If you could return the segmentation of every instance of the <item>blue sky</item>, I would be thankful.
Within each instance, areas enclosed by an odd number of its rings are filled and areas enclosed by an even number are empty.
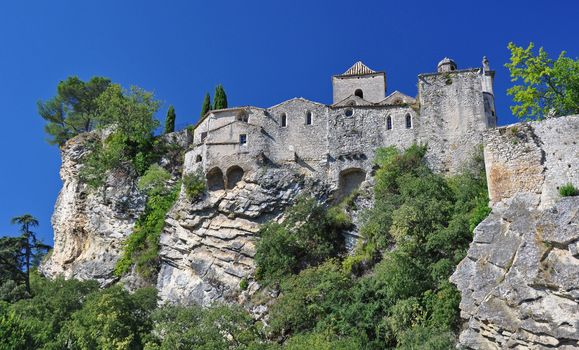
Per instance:
[[[506,46],[510,40],[524,46],[531,40],[555,56],[564,49],[572,57],[579,56],[579,28],[576,17],[579,12],[579,0],[543,1],[383,1],[226,1],[107,1],[18,0],[0,4],[0,114],[3,130],[0,139],[0,235],[16,233],[17,228],[8,224],[11,217],[29,212],[40,220],[39,234],[47,242],[52,242],[50,216],[61,185],[58,173],[60,163],[59,150],[44,141],[43,121],[36,112],[36,102],[53,96],[58,82],[74,74],[85,80],[95,76],[105,76],[125,86],[136,85],[153,92],[163,103],[159,116],[163,117],[169,104],[175,105],[178,125],[193,123],[198,117],[204,93],[222,82],[227,92],[230,105],[254,105],[266,107],[297,96],[327,103],[331,102],[331,75],[343,72],[359,59],[373,69],[386,71],[389,91],[399,90],[412,96],[416,94],[417,74],[434,71],[439,60],[446,56],[453,58],[461,68],[478,67],[484,54],[488,56],[492,68],[496,69],[495,92],[499,124],[514,123],[509,111],[510,98],[504,93],[511,83],[504,65],[509,56]]]

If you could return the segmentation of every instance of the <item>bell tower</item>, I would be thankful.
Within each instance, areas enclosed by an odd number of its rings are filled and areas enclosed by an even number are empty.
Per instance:
[[[338,103],[351,96],[356,96],[368,102],[375,103],[379,102],[385,99],[386,93],[386,77],[385,72],[375,71],[368,67],[360,61],[358,61],[344,73],[332,77],[333,93],[333,104]]]

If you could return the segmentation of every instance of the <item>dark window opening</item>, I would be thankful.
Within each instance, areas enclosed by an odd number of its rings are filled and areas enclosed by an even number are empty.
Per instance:
[[[202,160],[202,156],[201,155],[197,155],[196,158],[196,162],[201,162]]]
[[[306,125],[311,125],[312,123],[312,113],[309,111],[307,111],[306,114]]]
[[[392,117],[390,116],[388,116],[386,122],[387,130],[391,130],[392,128]]]
[[[351,108],[347,108],[345,111],[345,115],[349,117],[353,115],[353,109]]]
[[[286,127],[287,125],[287,116],[285,113],[281,115],[281,127]]]
[[[357,89],[354,94],[356,95],[354,96],[357,96],[361,98],[363,98],[363,91],[361,89]]]
[[[237,166],[233,166],[228,169],[226,173],[227,182],[227,189],[232,189],[242,180],[244,175],[244,171],[241,167]]]
[[[408,113],[406,116],[406,128],[408,129],[412,128],[412,119],[410,115]]]
[[[201,141],[204,141],[207,136],[207,132],[202,132],[201,135]]]
[[[225,187],[224,179],[222,171],[218,168],[217,167],[212,169],[208,172],[206,176],[207,182],[207,186],[209,190],[210,191],[223,190]]]
[[[247,144],[247,135],[245,134],[240,134],[239,137],[239,143],[240,145],[244,145]]]

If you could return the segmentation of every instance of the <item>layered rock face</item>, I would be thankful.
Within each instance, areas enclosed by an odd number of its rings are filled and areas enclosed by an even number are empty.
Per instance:
[[[199,200],[191,201],[183,192],[167,218],[165,228],[160,240],[162,264],[157,283],[160,297],[165,302],[185,304],[194,303],[203,305],[232,296],[239,288],[240,281],[254,272],[255,266],[253,258],[255,253],[254,237],[262,224],[268,221],[279,219],[285,208],[292,204],[299,194],[305,192],[323,199],[325,186],[320,182],[313,181],[288,168],[280,168],[272,167],[249,173],[232,189],[209,191]]]
[[[467,256],[459,265],[451,278],[461,292],[461,316],[468,321],[460,336],[461,345],[470,349],[579,349],[579,197],[559,197],[558,188],[569,182],[579,188],[579,157],[577,144],[579,133],[579,117],[571,116],[536,123],[522,124],[489,131],[485,137],[485,158],[492,213],[477,228]]]
[[[66,278],[93,279],[105,287],[116,280],[112,273],[122,250],[122,243],[132,231],[136,221],[144,209],[146,199],[138,190],[136,184],[136,175],[131,169],[119,169],[108,175],[104,187],[94,192],[79,181],[79,171],[82,165],[81,161],[87,150],[87,141],[98,141],[99,135],[92,133],[80,135],[66,143],[61,149],[62,163],[60,174],[63,184],[57,200],[52,218],[54,233],[54,246],[52,254],[40,268],[41,273],[49,277],[61,275]]]

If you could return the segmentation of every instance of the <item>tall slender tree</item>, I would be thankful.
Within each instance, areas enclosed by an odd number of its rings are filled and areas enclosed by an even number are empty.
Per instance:
[[[174,108],[172,105],[170,105],[167,114],[165,122],[165,129],[164,134],[170,133],[175,131],[175,122],[176,116]]]
[[[227,97],[224,89],[222,85],[220,84],[216,87],[214,97],[214,104],[213,109],[215,110],[220,109],[224,109],[228,107]]]
[[[204,98],[201,113],[201,117],[203,117],[207,112],[211,110],[211,100],[209,92],[208,94],[207,92]]]
[[[11,223],[14,224],[20,225],[20,230],[21,234],[20,239],[20,247],[23,259],[21,268],[25,274],[25,283],[26,289],[29,294],[31,293],[30,284],[30,267],[39,262],[40,256],[45,254],[50,248],[50,247],[41,243],[37,238],[34,232],[30,229],[39,225],[38,219],[29,214],[23,214],[25,215],[18,216],[11,219]]]

